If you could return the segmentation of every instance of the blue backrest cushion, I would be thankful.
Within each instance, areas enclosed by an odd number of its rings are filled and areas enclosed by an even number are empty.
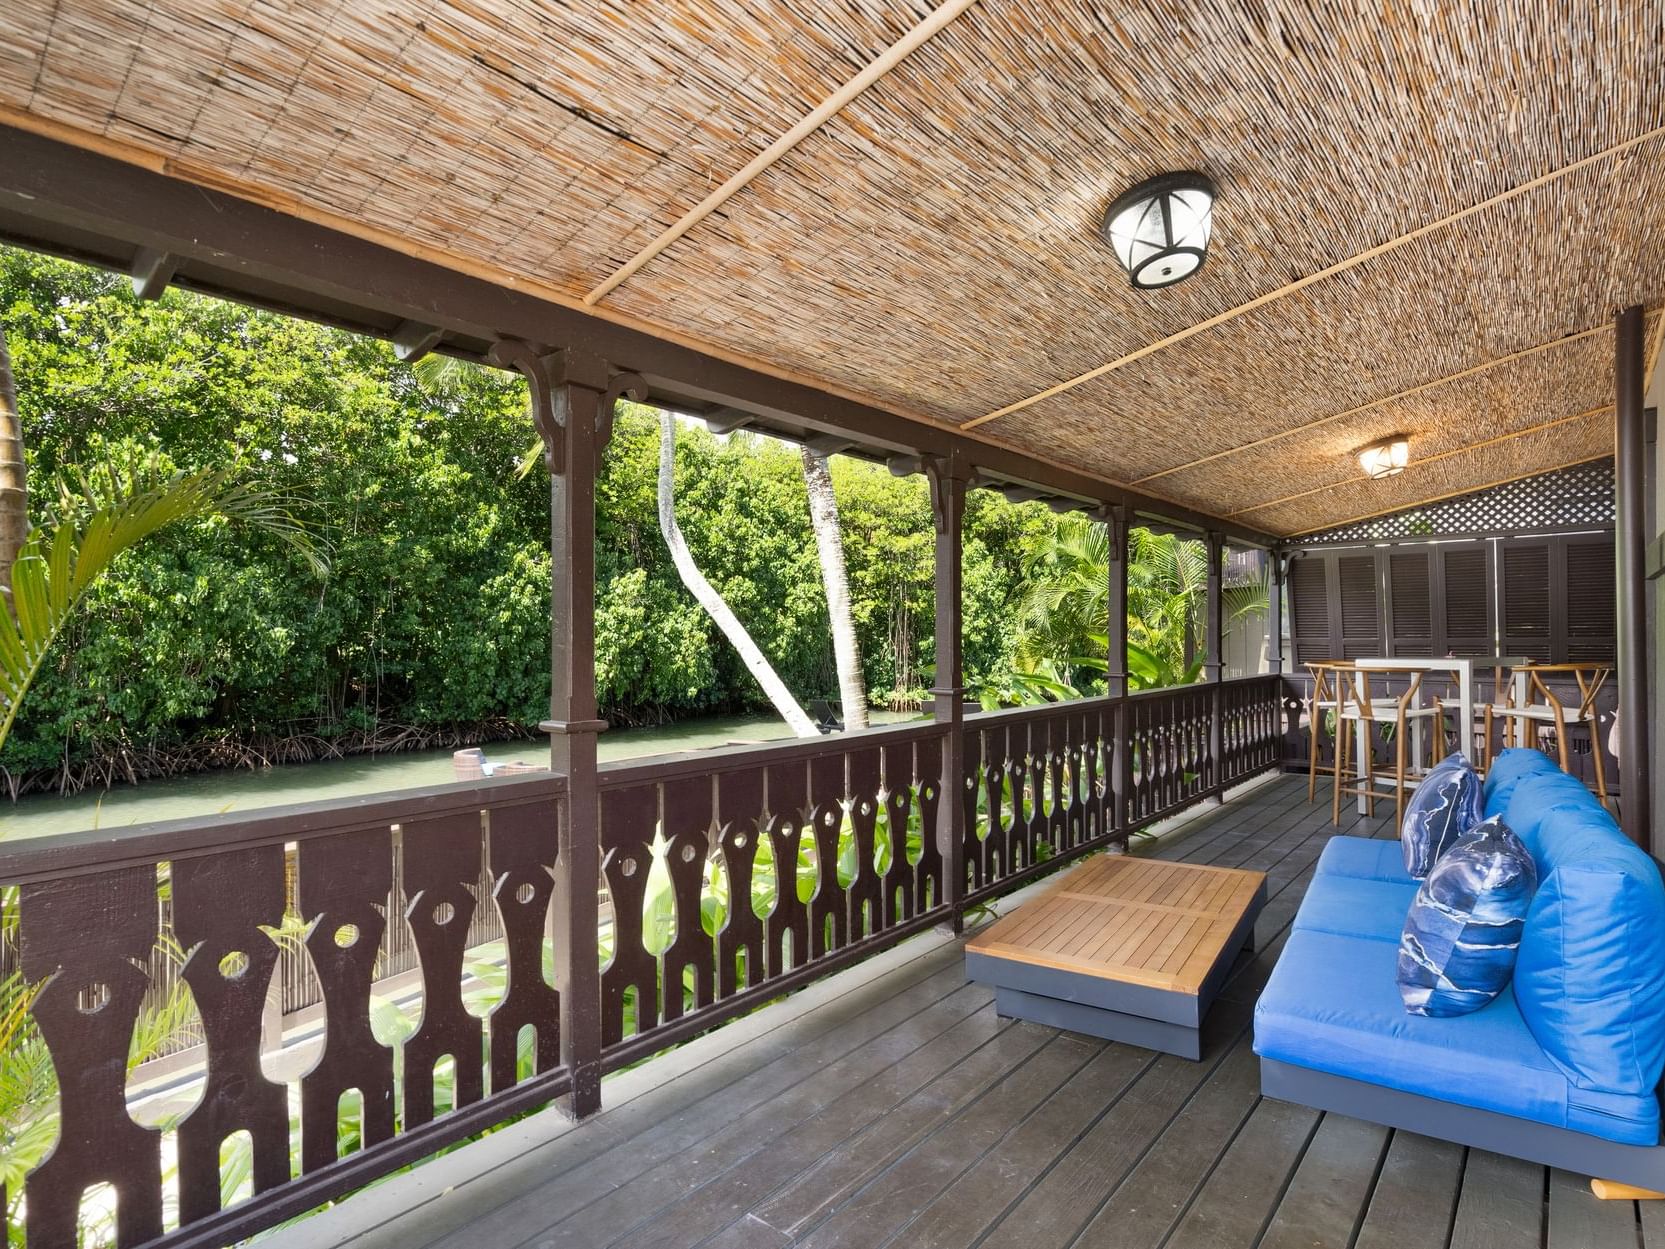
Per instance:
[[[1397,981],[1406,1010],[1411,1014],[1445,1017],[1468,1014],[1491,1003],[1508,985],[1536,884],[1536,870],[1527,849],[1502,821],[1494,817],[1462,834],[1436,861],[1417,892],[1405,920],[1397,961]]]
[[[1542,751],[1526,748],[1507,748],[1497,755],[1488,770],[1483,786],[1484,816],[1504,815],[1507,821],[1506,809],[1517,786],[1530,777],[1559,773],[1559,769]]]
[[[1482,821],[1482,783],[1473,767],[1463,755],[1454,752],[1424,776],[1406,806],[1400,837],[1406,872],[1414,879],[1424,879],[1442,853],[1461,835]]]
[[[1537,867],[1540,884],[1527,916],[1515,970],[1514,993],[1524,1021],[1549,1058],[1580,1088],[1644,1095],[1658,1084],[1665,1061],[1665,884],[1654,861],[1626,837],[1596,799],[1574,779],[1545,776],[1523,781],[1510,799],[1511,823],[1518,814]]]

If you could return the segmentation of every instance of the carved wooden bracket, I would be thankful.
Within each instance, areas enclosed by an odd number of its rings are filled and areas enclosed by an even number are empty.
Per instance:
[[[516,369],[527,378],[530,389],[530,411],[535,428],[544,445],[544,458],[547,471],[553,476],[565,472],[563,422],[558,412],[549,354],[541,351],[525,340],[503,339],[494,344],[487,357],[489,362],[502,367]]]
[[[611,438],[616,404],[622,398],[629,398],[632,402],[643,403],[650,397],[646,382],[636,373],[626,372],[613,375],[603,396],[597,416],[597,435],[600,446],[604,448]]]
[[[962,509],[965,492],[975,479],[975,471],[965,463],[958,451],[947,455],[927,454],[920,456],[920,465],[929,483],[934,521],[938,534],[945,532],[948,506],[955,498]]]
[[[574,387],[599,394],[594,430],[599,451],[611,437],[615,404],[622,396],[640,402],[648,398],[648,386],[640,376],[631,372],[608,375],[605,363],[595,357],[568,350],[550,350],[521,339],[501,339],[489,351],[487,361],[500,367],[516,369],[527,378],[530,389],[530,406],[533,423],[543,443],[546,469],[552,475],[562,475],[565,470],[564,436]]]

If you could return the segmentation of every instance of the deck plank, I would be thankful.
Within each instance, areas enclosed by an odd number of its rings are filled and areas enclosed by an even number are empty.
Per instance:
[[[1160,1125],[1153,1140],[1129,1142],[1136,1165],[1110,1174],[1088,1189],[1076,1205],[1087,1209],[1089,1218],[1075,1239],[1064,1242],[1082,1249],[1153,1249],[1163,1243],[1193,1196],[1219,1162],[1221,1153],[1260,1102],[1258,1065],[1245,1032],[1224,1061],[1166,1123]],[[1012,1225],[1007,1243],[1013,1249],[1024,1246],[1021,1226]]]
[[[568,1192],[602,1191],[695,1142],[801,1077],[802,1056],[807,1052],[828,1063],[932,1008],[964,985],[963,960],[950,945],[904,967],[891,987],[880,980],[725,1054],[709,1065],[614,1108],[479,1178],[452,1188],[444,1183],[446,1158],[436,1160],[414,1174],[433,1169],[445,1200],[432,1202],[420,1221],[395,1216],[359,1236],[366,1246],[397,1245],[402,1249],[422,1249],[451,1241],[478,1249],[480,1231],[510,1206],[538,1207],[551,1184],[569,1176]],[[386,1195],[374,1189],[365,1197]]]
[[[683,1242],[696,1234],[711,1234],[748,1212],[759,1201],[853,1138],[873,1139],[874,1125],[902,1106],[917,1110],[921,1102],[939,1102],[953,1095],[956,1088],[982,1077],[993,1079],[1049,1038],[1039,1029],[1007,1037],[1002,1027],[991,1042],[990,1006],[886,1070],[875,1072],[871,1082],[798,1123],[764,1149],[749,1152],[725,1165],[703,1159],[677,1201],[655,1217],[630,1224],[612,1217],[615,1211],[599,1211],[597,1217],[578,1220],[575,1230],[595,1236],[594,1244],[615,1243],[642,1249]],[[640,1202],[640,1213],[652,1208],[631,1191],[620,1194],[624,1203]]]
[[[1104,1046],[1063,1032],[1030,1061],[870,1181],[831,1208],[827,1217],[796,1242],[806,1249],[867,1249],[885,1242],[919,1213],[929,1202],[973,1166],[1007,1134],[1091,1062]],[[1123,1056],[1129,1068],[1136,1064],[1131,1050]]]
[[[1319,1112],[1290,1103],[1264,1099],[1257,1104],[1233,1141],[1215,1164],[1167,1242],[1168,1249],[1217,1249],[1221,1245],[1255,1246],[1314,1135],[1320,1119]]]
[[[549,1228],[554,1218],[568,1216],[611,1197],[628,1183],[639,1181],[656,1210],[680,1192],[661,1183],[699,1160],[737,1149],[752,1151],[796,1120],[780,1104],[786,1100],[804,1117],[858,1085],[870,1074],[876,1054],[898,1059],[932,1040],[964,1018],[985,1010],[990,1030],[998,1023],[987,1010],[989,995],[977,986],[962,986],[944,998],[879,1030],[896,1012],[878,1012],[763,1069],[728,1093],[699,1103],[545,1183],[536,1184],[441,1242],[445,1249],[477,1249],[481,1243],[513,1247]]]
[[[1258,1249],[1346,1249],[1352,1245],[1377,1178],[1388,1143],[1389,1129],[1337,1114],[1325,1114],[1278,1207]]]
[[[1017,1062],[1048,1038],[1041,1029],[1006,1040],[1011,1025],[997,1018],[981,986],[968,986],[945,1001],[940,1013],[912,1029],[899,1029],[821,1069],[808,1068],[800,1083],[724,1126],[691,1149],[683,1150],[578,1209],[554,1205],[533,1217],[517,1243],[535,1240],[540,1249],[594,1249],[612,1242],[662,1209],[674,1211],[700,1183],[743,1165],[847,1099],[858,1112],[869,1103],[862,1092],[878,1072],[885,1072],[932,1042],[949,1038],[928,1056],[927,1067],[951,1064],[957,1054],[967,1055],[946,1070],[978,1074],[1005,1063]],[[974,1008],[962,1019],[953,1016],[968,1004]],[[829,1119],[841,1127],[839,1115]]]
[[[1480,1150],[1470,1150],[1449,1244],[1451,1249],[1515,1249],[1542,1244],[1544,1229],[1545,1168]]]
[[[1554,1169],[1549,1174],[1547,1249],[1636,1249],[1638,1242],[1638,1216],[1635,1201],[1603,1200],[1594,1194],[1586,1177]]]
[[[1401,1245],[1443,1246],[1449,1237],[1462,1179],[1466,1151],[1460,1146],[1403,1131],[1395,1131],[1364,1217],[1354,1249],[1400,1249]]]
[[[914,1147],[1017,1067],[1009,1062],[1003,1068],[956,1075],[956,1079],[925,1090],[913,1104],[888,1108],[873,1130],[830,1153],[774,1192],[754,1210],[768,1224],[794,1235],[802,1232],[866,1183],[894,1159]],[[1014,1027],[1023,1036],[1045,1039],[1062,1035],[1055,1030],[1021,1022]],[[1103,1043],[1094,1041],[1090,1047],[1094,1053]],[[1071,1038],[1086,1044],[1086,1038]]]
[[[1040,1051],[1055,1047],[1060,1038],[1051,1029],[1006,1024],[997,1037],[947,1064],[926,1083],[909,1078],[914,1091],[903,1097],[879,1087],[870,1097],[868,1087],[830,1107],[823,1115],[792,1128],[765,1150],[750,1154],[726,1172],[711,1171],[711,1181],[688,1191],[658,1219],[627,1236],[616,1236],[625,1229],[602,1221],[588,1223],[593,1244],[627,1244],[632,1249],[664,1249],[719,1230],[748,1212],[789,1235],[795,1230],[770,1213],[766,1198],[818,1176],[808,1187],[817,1195],[848,1191],[867,1174],[931,1134],[943,1122],[1014,1071],[1023,1070]],[[835,1182],[840,1161],[854,1174]],[[1070,1039],[1089,1056],[1100,1047]],[[876,1074],[873,1084],[883,1084],[889,1073]],[[555,1240],[554,1244],[585,1242]]]
[[[975,1243],[1035,1182],[1104,1116],[1125,1108],[1124,1096],[1160,1059],[1155,1053],[1112,1044],[1066,1086],[1055,1093],[1034,1116],[1014,1128],[989,1152],[941,1193],[894,1239],[912,1249],[961,1249]]]

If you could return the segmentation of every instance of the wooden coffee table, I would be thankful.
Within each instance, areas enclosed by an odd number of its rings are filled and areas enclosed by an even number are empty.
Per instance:
[[[1200,1024],[1237,954],[1252,947],[1254,922],[1265,901],[1265,875],[1259,872],[1123,856],[1098,857],[1064,875],[1055,886],[969,940],[966,950],[967,978],[995,986],[997,1013],[1198,1059]]]

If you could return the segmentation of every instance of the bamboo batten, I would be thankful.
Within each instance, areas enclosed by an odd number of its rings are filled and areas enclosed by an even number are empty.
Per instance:
[[[1160,473],[1147,489],[1217,515],[1288,499],[1244,516],[1259,527],[1298,533],[1358,512],[1504,479],[1591,454],[1583,412],[1600,403],[1602,336],[1390,403],[1382,398],[1611,321],[1615,306],[1665,302],[1665,135],[1665,7],[1665,0],[1601,6],[1558,0],[1502,0],[1483,6],[1278,3],[1200,6],[1172,0],[1110,8],[1087,0],[979,0],[630,275],[602,311],[719,353],[946,424],[968,423],[1366,254],[1352,266],[977,428],[976,435],[1126,483]],[[931,15],[934,0],[492,0],[402,0],[322,8],[270,0],[14,0],[0,7],[0,108],[180,169],[195,180],[392,238],[459,268],[578,303]],[[1221,187],[1210,259],[1198,275],[1163,292],[1135,292],[1097,232],[1113,195],[1149,174],[1184,167],[1207,171]],[[1389,423],[1415,434],[1414,455],[1441,455],[1392,481],[1348,487],[1342,457]],[[1444,452],[1555,421],[1562,423],[1463,455]],[[1460,222],[1399,241],[1473,205],[1488,205]]]

